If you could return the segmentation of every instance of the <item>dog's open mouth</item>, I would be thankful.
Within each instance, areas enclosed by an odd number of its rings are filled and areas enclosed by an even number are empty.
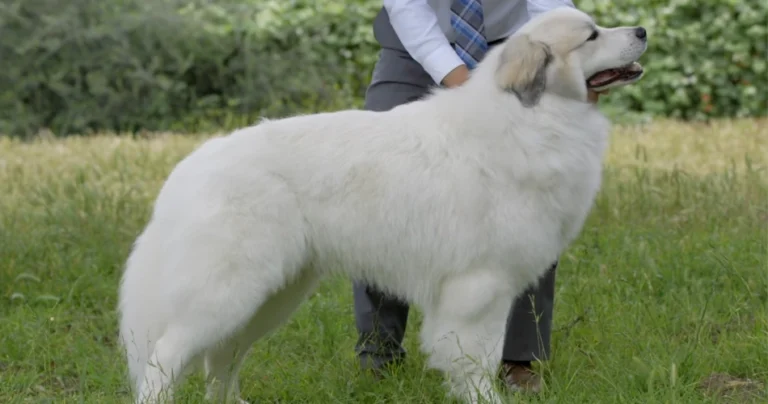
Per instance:
[[[588,87],[593,89],[611,87],[609,86],[626,84],[639,78],[643,73],[643,67],[637,62],[634,62],[619,68],[610,69],[601,71],[591,76],[587,81]]]

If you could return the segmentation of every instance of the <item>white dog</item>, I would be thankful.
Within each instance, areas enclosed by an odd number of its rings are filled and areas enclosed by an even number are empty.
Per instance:
[[[159,194],[151,220],[134,245],[120,287],[120,332],[138,402],[169,398],[172,386],[198,359],[203,362],[208,382],[206,397],[213,400],[240,399],[236,373],[251,343],[278,327],[306,299],[322,276],[336,272],[366,281],[421,307],[423,314],[422,346],[432,367],[446,372],[453,392],[468,403],[502,400],[493,387],[507,315],[515,297],[537,280],[580,231],[601,183],[601,164],[609,133],[609,121],[586,99],[588,87],[602,89],[635,82],[643,73],[637,61],[646,49],[645,29],[633,27],[607,29],[596,26],[588,15],[570,8],[559,8],[535,18],[502,45],[490,52],[464,85],[452,90],[439,89],[427,98],[382,112],[352,110],[267,121],[206,142],[176,166]]]

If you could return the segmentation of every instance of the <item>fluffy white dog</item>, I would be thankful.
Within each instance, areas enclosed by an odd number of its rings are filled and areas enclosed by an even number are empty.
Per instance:
[[[250,345],[283,323],[308,296],[324,274],[339,273],[364,280],[421,307],[423,314],[422,346],[431,366],[447,373],[451,390],[468,403],[502,400],[493,387],[507,315],[514,299],[540,276],[579,233],[600,186],[602,158],[609,133],[609,122],[586,98],[588,88],[601,89],[629,84],[643,76],[637,60],[646,50],[646,30],[637,27],[601,28],[586,13],[561,7],[537,17],[488,54],[465,85],[452,90],[439,89],[425,99],[382,112],[351,110],[266,121],[207,142],[178,164],[159,193],[150,222],[135,243],[119,288],[120,332],[138,402],[168,398],[173,385],[192,363],[204,362],[209,400],[240,399],[236,373]]]

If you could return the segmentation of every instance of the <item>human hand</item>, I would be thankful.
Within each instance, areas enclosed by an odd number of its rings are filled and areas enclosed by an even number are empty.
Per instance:
[[[466,82],[469,77],[469,70],[466,65],[462,64],[462,65],[456,67],[443,78],[442,83],[445,87],[451,88],[459,86]]]

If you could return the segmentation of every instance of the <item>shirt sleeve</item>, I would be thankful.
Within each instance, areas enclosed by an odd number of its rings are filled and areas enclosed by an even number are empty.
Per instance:
[[[529,17],[531,19],[547,11],[560,7],[565,6],[569,7],[576,8],[571,0],[527,0],[527,5]]]
[[[384,0],[383,2],[393,28],[398,37],[411,57],[423,67],[436,83],[440,84],[446,75],[451,71],[464,63],[457,54],[440,28],[436,13],[428,4],[426,0]]]

